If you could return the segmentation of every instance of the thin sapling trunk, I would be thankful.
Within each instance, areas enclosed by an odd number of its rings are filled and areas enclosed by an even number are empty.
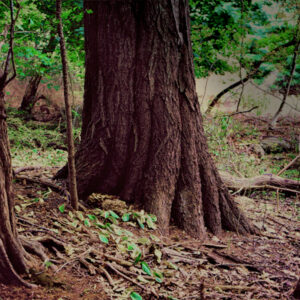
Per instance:
[[[73,136],[72,121],[72,117],[71,106],[69,100],[68,83],[67,66],[66,49],[63,31],[62,18],[61,19],[62,2],[61,0],[57,0],[56,5],[56,11],[58,22],[59,22],[58,27],[58,33],[60,38],[61,58],[62,62],[63,76],[64,96],[66,113],[67,127],[68,151],[68,166],[69,184],[70,198],[72,207],[76,210],[78,210],[78,199],[76,178],[75,159],[75,150]]]

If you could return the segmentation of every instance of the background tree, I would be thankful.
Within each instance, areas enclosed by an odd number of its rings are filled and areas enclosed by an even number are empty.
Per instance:
[[[79,196],[83,198],[94,192],[117,194],[124,200],[141,205],[147,210],[157,215],[162,229],[167,232],[171,217],[178,226],[197,238],[204,236],[207,229],[216,234],[226,229],[242,232],[255,232],[252,227],[237,207],[221,180],[214,164],[208,152],[206,140],[203,131],[201,115],[195,88],[193,61],[190,39],[189,10],[188,0],[168,1],[151,0],[122,2],[116,1],[86,1],[85,3],[85,29],[86,69],[82,133],[82,141],[76,155],[77,180]],[[66,176],[67,171],[65,167],[56,177]]]
[[[28,82],[25,91],[20,107],[20,109],[29,113],[40,96],[38,90],[41,82],[47,85],[48,88],[58,90],[60,87],[60,80],[57,80],[61,73],[61,69],[60,54],[57,46],[59,41],[55,21],[55,2],[48,0],[43,1],[29,0],[22,1],[22,9],[20,13],[20,17],[16,23],[15,44],[15,59],[17,75],[17,79]],[[79,1],[72,1],[68,0],[63,3],[64,9],[62,16],[68,48],[71,72],[74,76],[69,75],[71,79],[76,77],[78,82],[82,81],[83,75],[84,54],[83,43],[83,26],[82,21],[83,15],[82,6]],[[9,15],[9,9],[5,0],[0,3],[0,31],[5,29],[6,23],[5,21]],[[8,39],[3,38],[3,48],[0,56],[4,57],[8,47]]]
[[[224,89],[212,100],[209,106],[209,112],[224,95],[254,80],[256,84],[262,84],[271,73],[277,76],[271,88],[273,92],[281,89],[282,76],[289,74],[295,41],[296,21],[299,11],[299,3],[295,1],[275,1],[271,0],[261,1],[222,0],[206,1],[191,1],[191,27],[195,69],[197,77],[207,77],[212,74],[223,75],[227,72],[234,73],[241,72],[241,78]],[[297,88],[297,83],[294,79],[291,88],[291,92]],[[285,63],[288,56],[289,64]],[[298,77],[296,71],[294,78]]]
[[[9,33],[9,47],[3,70],[0,74],[0,283],[22,285],[30,286],[17,274],[26,273],[27,270],[24,256],[25,252],[18,238],[14,212],[14,202],[12,190],[12,174],[11,159],[7,134],[6,115],[4,103],[4,90],[8,83],[14,79],[16,75],[16,72],[14,62],[13,43],[15,22],[18,16],[20,9],[19,3],[17,2],[17,6],[16,17],[14,17],[14,9],[13,0],[10,0],[11,22]],[[10,71],[12,68],[13,74],[9,76]]]
[[[295,36],[296,44],[294,48],[294,52],[292,61],[291,63],[291,67],[289,77],[286,84],[284,84],[284,88],[285,92],[281,103],[279,107],[271,121],[271,125],[273,128],[276,124],[279,116],[285,104],[288,95],[289,95],[292,83],[296,69],[296,67],[298,56],[300,49],[300,17],[299,17]]]

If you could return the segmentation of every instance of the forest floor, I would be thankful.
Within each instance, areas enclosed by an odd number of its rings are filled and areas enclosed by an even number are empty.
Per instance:
[[[94,194],[89,198],[89,207],[77,212],[72,211],[64,194],[55,189],[64,189],[59,183],[50,181],[54,173],[64,164],[66,157],[62,124],[56,125],[23,120],[16,116],[9,120],[13,162],[15,172],[15,206],[19,235],[27,240],[38,242],[44,247],[47,258],[43,257],[43,261],[36,257],[36,268],[26,280],[37,284],[37,288],[31,289],[0,286],[0,299],[71,299],[276,299],[292,299],[291,295],[300,272],[300,214],[299,193],[277,189],[243,190],[236,194],[236,200],[249,219],[260,229],[261,234],[256,236],[225,232],[220,236],[208,235],[206,241],[197,241],[175,227],[171,227],[169,236],[162,236],[156,227],[155,216],[139,211],[113,196]],[[270,134],[264,119],[216,117],[205,121],[205,126],[210,147],[219,168],[237,176],[250,177],[266,173],[276,174],[299,153],[297,137],[300,133],[300,124],[282,123],[271,135],[283,138],[289,137],[293,147],[287,152],[264,154],[254,152],[252,144],[258,144],[262,137]],[[280,176],[300,180],[300,167],[296,164]],[[79,134],[75,129],[75,137],[79,140]],[[50,182],[54,184],[51,188],[46,184]]]

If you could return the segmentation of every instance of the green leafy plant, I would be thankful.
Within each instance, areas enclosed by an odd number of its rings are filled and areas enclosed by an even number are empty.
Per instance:
[[[65,204],[63,204],[58,207],[58,208],[61,213],[64,213],[65,211]]]
[[[130,298],[133,300],[142,300],[143,299],[138,293],[134,292],[133,291],[130,295]]]

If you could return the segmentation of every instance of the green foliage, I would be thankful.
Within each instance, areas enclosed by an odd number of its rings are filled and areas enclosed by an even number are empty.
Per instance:
[[[266,154],[261,157],[259,157],[250,151],[251,145],[260,144],[260,140],[261,134],[255,126],[243,123],[242,123],[232,117],[217,115],[213,118],[207,119],[204,120],[204,127],[208,141],[209,150],[212,154],[219,170],[226,171],[239,177],[242,175],[243,177],[248,178],[267,173],[276,174],[295,157],[295,153],[270,154]],[[292,179],[299,180],[300,172],[297,168],[285,171],[281,176]],[[291,131],[290,136],[294,135]]]
[[[23,0],[21,3],[21,10],[15,26],[14,50],[17,76],[18,79],[22,80],[32,76],[41,75],[47,81],[52,83],[54,76],[61,73],[61,64],[58,43],[59,45],[59,39],[57,35],[57,26],[55,12],[55,1],[43,0],[44,1],[30,0]],[[81,82],[83,78],[84,66],[84,46],[82,1],[72,1],[68,0],[63,2],[63,11],[62,16],[67,44],[68,58],[70,70],[70,74],[76,74],[76,78]],[[4,31],[9,17],[9,8],[8,1],[3,1],[0,7],[0,33]],[[9,33],[5,38],[1,37],[4,44],[0,50],[0,60],[5,57],[8,49],[9,37]],[[47,87],[51,88],[58,85],[51,84]]]
[[[65,149],[65,137],[63,133],[61,133],[61,127],[58,127],[57,122],[51,123],[42,123],[34,121],[27,121],[24,117],[25,114],[13,108],[7,108],[8,117],[7,121],[8,125],[8,134],[10,142],[12,159],[13,159],[13,166],[23,166],[33,161],[38,165],[47,166],[62,166],[67,161],[67,152],[61,149]],[[80,134],[80,129],[74,129],[74,137],[77,141]]]
[[[147,275],[152,276],[152,272],[149,266],[146,262],[142,261],[141,260],[141,265],[142,269]]]
[[[44,264],[46,268],[49,268],[53,263],[50,261],[45,261]]]
[[[99,234],[99,237],[100,241],[106,244],[110,243],[109,242],[108,239],[105,235],[101,234]]]
[[[190,0],[191,31],[191,35],[194,57],[195,73],[197,77],[206,77],[213,73],[216,74],[225,74],[225,72],[236,72],[241,67],[249,73],[255,69],[258,62],[264,60],[255,75],[256,84],[262,84],[267,76],[272,72],[276,71],[278,77],[274,84],[273,88],[279,90],[284,88],[284,83],[291,67],[292,54],[294,49],[294,45],[268,55],[271,51],[286,42],[295,40],[295,36],[297,29],[297,18],[299,11],[299,4],[295,1],[281,1],[267,0],[263,1],[229,0],[222,0],[204,1]],[[298,65],[292,85],[292,91],[294,86],[299,86],[300,78],[300,61],[298,61]]]
[[[65,204],[63,204],[58,207],[58,208],[61,213],[64,213],[65,211]]]
[[[130,298],[133,300],[142,300],[142,298],[138,293],[134,292],[133,291],[130,295]]]

